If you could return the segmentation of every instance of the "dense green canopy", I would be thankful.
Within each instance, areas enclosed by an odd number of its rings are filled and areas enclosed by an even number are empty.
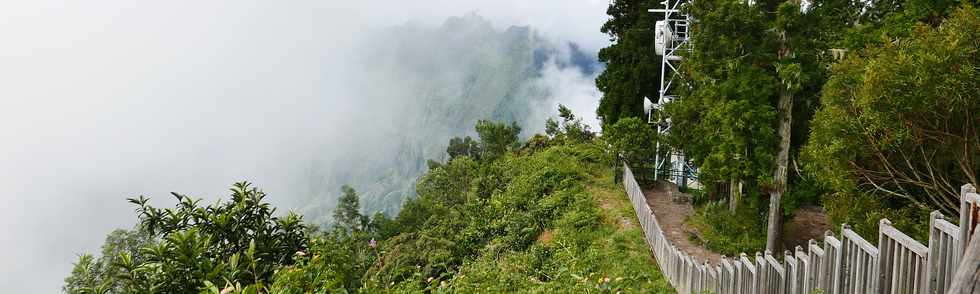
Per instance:
[[[596,78],[596,85],[603,93],[596,113],[601,120],[604,129],[624,117],[643,117],[643,104],[644,96],[655,102],[659,97],[661,58],[654,51],[654,27],[656,20],[662,19],[662,15],[651,13],[647,10],[664,6],[657,0],[614,0],[606,11],[610,18],[600,30],[609,35],[613,44],[599,51],[599,61],[606,63],[606,69]]]
[[[980,120],[980,19],[976,7],[962,6],[949,19],[935,27],[924,23],[917,25],[908,38],[895,38],[881,46],[863,48],[834,65],[832,78],[824,87],[822,96],[823,106],[814,119],[811,139],[806,149],[812,169],[841,193],[870,193],[884,199],[897,199],[929,209],[940,209],[949,214],[955,214],[959,206],[959,187],[966,183],[977,183],[977,175],[980,168],[980,143],[977,130]]]

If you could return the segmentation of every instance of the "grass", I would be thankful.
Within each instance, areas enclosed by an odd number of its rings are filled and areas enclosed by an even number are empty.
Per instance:
[[[673,289],[662,275],[645,242],[634,212],[623,189],[613,181],[612,170],[597,163],[581,163],[587,167],[581,181],[584,189],[577,197],[591,197],[593,207],[578,207],[569,212],[597,210],[600,217],[595,225],[584,229],[576,228],[558,221],[554,228],[548,228],[528,250],[500,252],[496,254],[482,254],[476,259],[465,262],[453,283],[453,290],[457,292],[590,293],[674,293]]]

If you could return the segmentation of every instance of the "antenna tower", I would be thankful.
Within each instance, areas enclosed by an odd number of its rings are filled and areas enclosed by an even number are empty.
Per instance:
[[[659,94],[658,100],[654,103],[644,102],[648,117],[648,122],[656,124],[658,133],[662,136],[669,132],[671,126],[670,119],[659,116],[654,118],[655,110],[662,110],[664,105],[676,99],[675,93],[675,81],[683,78],[679,71],[683,62],[683,57],[678,53],[691,50],[689,39],[690,27],[694,19],[689,15],[681,11],[682,6],[690,2],[690,0],[663,0],[663,9],[651,9],[647,11],[654,13],[662,13],[664,17],[655,23],[655,52],[662,57]],[[676,150],[657,141],[656,150],[654,179],[658,180],[661,170],[667,175],[667,179],[681,187],[692,186],[700,186],[697,180],[697,169],[688,161],[680,150]]]

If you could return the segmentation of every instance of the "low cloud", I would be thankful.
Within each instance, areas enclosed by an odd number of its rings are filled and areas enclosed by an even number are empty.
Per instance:
[[[538,123],[532,129],[538,132],[543,130],[544,121],[549,117],[557,117],[558,104],[562,104],[572,110],[575,115],[594,130],[601,130],[596,111],[601,94],[594,82],[599,73],[601,73],[601,68],[593,69],[583,65],[574,63],[573,52],[569,49],[575,46],[568,46],[560,50],[558,54],[549,58],[540,71],[542,75],[533,81],[534,86],[541,89],[548,89],[548,99],[537,105],[541,108],[534,113],[540,114],[534,120]],[[602,66],[593,60],[587,64],[597,67]]]
[[[135,223],[133,208],[123,198],[146,194],[156,206],[170,205],[169,192],[174,191],[210,200],[227,195],[227,188],[235,181],[248,180],[260,185],[281,209],[302,208],[306,200],[295,195],[328,194],[335,183],[321,181],[348,172],[324,167],[362,162],[404,142],[367,146],[362,142],[384,141],[403,118],[399,110],[412,103],[411,99],[385,100],[386,94],[398,94],[412,79],[380,77],[365,79],[357,59],[366,50],[354,46],[376,31],[410,22],[433,28],[449,17],[476,11],[501,32],[513,25],[529,25],[555,44],[574,42],[592,54],[609,41],[597,30],[605,18],[606,1],[482,1],[291,1],[287,3],[260,1],[97,1],[71,2],[41,0],[0,2],[0,34],[6,39],[0,49],[0,134],[0,201],[0,288],[13,293],[56,292],[80,252],[97,253],[106,233],[116,228],[128,228]],[[594,125],[594,73],[575,68],[558,57],[545,63],[534,83],[549,91],[549,100],[539,108],[553,114],[558,103],[564,103]]]

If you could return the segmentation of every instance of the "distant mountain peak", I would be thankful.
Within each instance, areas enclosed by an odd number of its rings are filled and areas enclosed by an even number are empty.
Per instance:
[[[447,18],[441,26],[441,30],[446,31],[472,32],[473,31],[494,31],[490,21],[481,16],[478,12],[473,11],[461,16],[455,16]]]

